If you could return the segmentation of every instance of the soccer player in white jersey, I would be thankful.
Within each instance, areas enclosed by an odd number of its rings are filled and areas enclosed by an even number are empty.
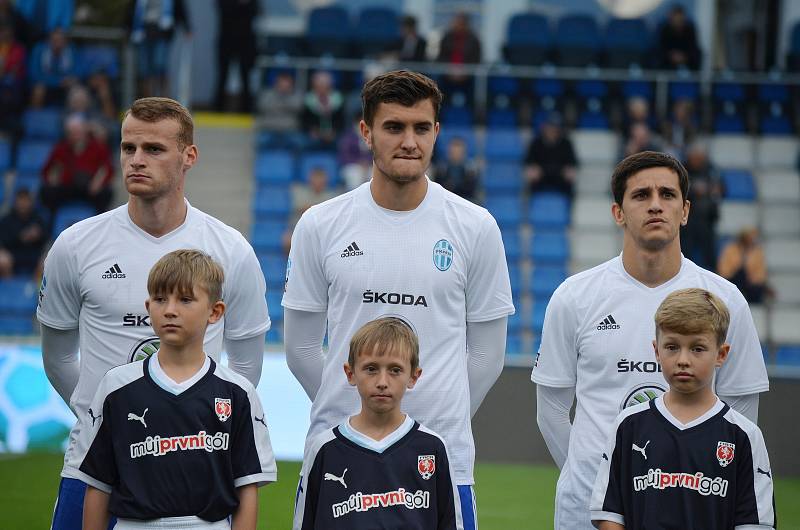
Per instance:
[[[497,224],[487,211],[447,191],[426,176],[439,127],[437,118],[442,96],[433,80],[410,71],[394,71],[375,77],[362,89],[363,119],[360,124],[362,136],[373,155],[372,179],[357,189],[306,210],[293,234],[283,305],[288,365],[312,401],[310,438],[345,421],[360,409],[359,395],[340,375],[352,334],[365,323],[381,316],[399,316],[416,331],[420,342],[420,364],[427,376],[406,394],[406,412],[444,437],[449,449],[466,529],[476,526],[473,481],[474,449],[470,419],[502,370],[505,346],[507,316],[514,312],[504,249]],[[327,322],[329,352],[323,356],[322,344]]]
[[[558,287],[548,304],[539,352],[531,376],[537,387],[537,421],[546,444],[561,473],[556,489],[555,530],[591,530],[589,500],[604,444],[616,416],[623,408],[660,396],[667,387],[651,346],[654,330],[653,315],[663,299],[674,290],[691,287],[703,288],[717,295],[730,310],[731,323],[726,342],[732,346],[729,361],[716,373],[715,390],[724,402],[756,423],[759,393],[768,391],[768,381],[759,341],[747,302],[733,284],[695,264],[681,255],[679,229],[687,220],[690,205],[687,199],[690,178],[681,163],[667,154],[647,151],[627,157],[615,167],[611,183],[613,195],[612,215],[624,234],[622,255],[567,279]],[[570,423],[569,410],[577,397],[574,421]]]
[[[146,281],[149,270],[163,255],[180,248],[197,248],[211,255],[223,268],[226,278],[222,291],[228,310],[222,320],[207,327],[204,350],[217,362],[224,343],[231,368],[256,386],[261,376],[264,337],[270,325],[265,298],[265,281],[253,249],[239,232],[190,205],[183,195],[186,173],[197,161],[199,151],[193,143],[193,119],[185,107],[168,98],[146,98],[135,101],[123,119],[120,157],[122,174],[129,197],[127,204],[73,225],[58,236],[46,259],[37,315],[41,325],[43,362],[49,381],[77,415],[86,414],[101,377],[111,368],[143,358],[157,350],[158,344],[143,303],[147,297]],[[64,468],[52,526],[53,530],[80,529],[85,485]],[[70,435],[70,447],[74,445],[78,434],[76,425]]]

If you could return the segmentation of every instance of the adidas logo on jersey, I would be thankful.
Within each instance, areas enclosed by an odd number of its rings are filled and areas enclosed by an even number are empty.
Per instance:
[[[360,249],[355,241],[354,241],[341,253],[340,257],[343,258],[358,256],[363,255],[363,251]]]
[[[617,324],[613,317],[609,314],[604,320],[599,323],[596,329],[600,331],[609,330],[620,329],[620,325]]]
[[[126,278],[126,275],[122,271],[118,264],[115,263],[112,267],[107,270],[101,277],[103,279],[117,279]]]

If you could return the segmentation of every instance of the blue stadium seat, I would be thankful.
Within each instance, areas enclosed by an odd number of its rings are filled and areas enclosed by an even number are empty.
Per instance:
[[[96,215],[96,210],[88,204],[80,202],[66,204],[57,210],[53,220],[53,232],[52,237],[54,239],[64,230],[77,222]]]
[[[652,83],[647,81],[639,80],[627,80],[622,85],[622,94],[625,99],[629,99],[633,97],[641,97],[649,101],[653,99],[654,91]]]
[[[800,366],[800,345],[792,345],[779,348],[776,353],[776,364],[788,366]]]
[[[257,154],[254,164],[255,177],[258,184],[273,185],[287,185],[292,182],[295,176],[295,162],[293,154],[287,150],[269,150]]]
[[[744,108],[746,103],[747,96],[745,88],[743,84],[734,82],[724,82],[720,83],[716,83],[713,88],[713,97],[714,117],[713,128],[716,133],[743,133],[746,129],[744,116],[745,112]]]
[[[546,298],[541,299],[537,298],[534,302],[532,320],[532,327],[537,335],[541,335],[545,318],[547,304],[550,300]],[[534,351],[538,351],[537,347]]]
[[[271,326],[267,333],[266,342],[273,343],[284,343],[284,332],[283,334],[284,327],[282,319],[271,319]]]
[[[17,151],[17,170],[21,172],[40,173],[49,156],[54,144],[52,142],[39,140],[23,140],[18,144]]]
[[[35,311],[38,300],[38,285],[29,278],[13,278],[9,279],[0,280],[0,314],[7,316],[22,316],[30,319]]]
[[[504,195],[517,196],[522,190],[522,173],[523,169],[521,163],[517,161],[509,162],[487,161],[486,167],[483,173],[482,184],[484,189],[488,196],[499,196]]]
[[[509,335],[515,335],[525,327],[525,323],[522,320],[521,315],[521,311],[517,310],[513,315],[508,316],[507,326],[507,330]],[[513,291],[513,284],[512,289]],[[514,352],[518,353],[517,351]]]
[[[606,130],[610,129],[610,124],[608,115],[602,110],[598,109],[593,111],[589,110],[582,111],[579,115],[576,124],[576,129],[601,130]]]
[[[23,124],[24,136],[26,139],[56,141],[61,137],[63,132],[62,121],[62,113],[60,109],[46,108],[44,109],[30,109],[25,111],[22,118]]]
[[[596,19],[589,15],[575,14],[563,16],[558,22],[555,37],[556,61],[559,66],[566,66],[579,67],[598,63],[598,51],[602,45]]]
[[[283,284],[286,277],[287,257],[281,252],[273,252],[265,254],[258,254],[258,258],[261,265],[262,271],[268,284],[274,286]],[[267,289],[274,291],[277,289]]]
[[[27,335],[34,334],[33,311],[30,316],[10,316],[6,315],[0,316],[0,335],[8,336]]]
[[[570,219],[570,203],[569,198],[562,194],[555,192],[541,192],[533,195],[530,201],[528,211],[528,220],[533,224],[535,229],[542,228],[561,228],[569,225]]]
[[[513,16],[509,19],[506,35],[506,42],[503,48],[503,54],[506,61],[514,65],[539,65],[549,60],[553,43],[553,39],[548,21],[544,16],[531,13],[521,13]]]
[[[606,64],[613,68],[627,68],[633,65],[646,66],[648,52],[652,45],[653,37],[644,19],[613,19],[608,22],[604,36],[604,46],[606,54]]]
[[[283,292],[280,290],[268,290],[266,294],[266,298],[268,306],[268,312],[271,320],[283,320],[283,308],[281,304]]]
[[[485,142],[485,147],[484,154],[487,161],[521,161],[524,155],[524,149],[519,131],[515,128],[505,129],[496,129],[492,128],[487,131]]]
[[[471,109],[466,106],[451,106],[453,105],[443,107],[440,112],[440,120],[443,125],[455,127],[471,127],[474,121],[474,117]]]
[[[312,8],[309,12],[306,36],[308,51],[311,55],[319,56],[346,57],[350,55],[350,38],[352,34],[349,15],[345,7],[338,5]]]
[[[699,83],[692,81],[675,81],[669,83],[668,88],[669,97],[670,101],[683,100],[697,101],[699,97]]]
[[[491,96],[502,95],[510,97],[516,97],[519,93],[520,87],[520,83],[518,79],[512,76],[506,75],[491,75],[488,79],[488,91]]]
[[[0,138],[0,174],[4,172],[11,167],[11,145],[9,141],[4,138]]]
[[[399,47],[401,38],[398,14],[394,9],[382,7],[365,7],[360,12],[355,27],[354,35],[358,55],[364,57],[377,55]]]
[[[535,297],[540,298],[544,297],[549,298],[555,290],[567,277],[566,269],[562,266],[544,265],[537,265],[533,270],[532,274],[530,291]]]
[[[757,197],[756,187],[753,176],[749,170],[735,169],[725,169],[720,171],[720,176],[724,185],[725,197],[726,199],[738,201],[755,201]]]
[[[508,255],[508,246],[507,242],[510,238],[507,239],[504,233],[504,244],[506,247],[506,252],[507,260],[509,261],[508,266],[511,288],[514,293],[520,292],[524,287],[524,282],[522,270],[519,264]]]
[[[737,114],[724,113],[724,114],[719,115],[714,118],[713,127],[714,132],[722,134],[738,134],[746,132],[746,126],[743,117]]]
[[[535,266],[545,264],[564,265],[569,256],[569,243],[565,231],[541,231],[534,233],[529,248],[529,255],[533,260]]]
[[[521,256],[521,244],[519,234],[517,228],[512,227],[502,231],[501,234],[507,260],[510,262],[516,262]]]
[[[489,130],[495,129],[512,128],[517,126],[517,114],[514,109],[506,108],[501,109],[497,108],[488,110],[486,123]]]
[[[456,138],[462,139],[466,143],[468,157],[473,158],[478,155],[478,142],[473,127],[443,127],[440,132],[437,138],[435,148],[437,156],[444,156],[448,145],[451,139]]]
[[[316,152],[312,151],[301,154],[299,160],[299,178],[304,182],[308,182],[311,171],[317,168],[323,168],[329,176],[328,187],[332,187],[338,185],[339,177],[339,168],[337,159],[335,153],[325,152]]]
[[[83,71],[89,75],[97,73],[101,73],[106,75],[113,79],[119,78],[120,72],[120,62],[119,53],[116,47],[105,45],[92,45],[84,46],[80,51],[80,58],[83,62]]]
[[[790,119],[784,115],[777,116],[765,116],[759,119],[759,132],[763,135],[775,135],[784,136],[793,134],[793,128]]]
[[[522,206],[519,197],[488,197],[484,206],[494,217],[501,229],[511,228],[516,229],[519,225],[522,219]]]
[[[256,215],[257,220],[277,219],[284,220],[289,216],[291,200],[289,190],[284,187],[275,187],[259,186],[254,197],[253,211]]]
[[[522,346],[523,342],[522,338],[519,334],[515,333],[511,333],[511,329],[509,329],[509,334],[506,339],[506,355],[517,355],[522,353]],[[509,319],[513,318],[516,315],[512,315]]]
[[[281,252],[282,248],[282,239],[287,229],[287,222],[280,220],[273,220],[269,221],[258,221],[254,223],[251,228],[251,236],[250,241],[257,254],[273,252]]]

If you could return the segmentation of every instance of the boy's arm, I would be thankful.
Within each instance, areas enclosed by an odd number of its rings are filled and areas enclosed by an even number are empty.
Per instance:
[[[625,530],[624,525],[619,524],[615,522],[609,521],[600,521],[598,526],[599,530]]]
[[[237,489],[239,500],[239,505],[233,515],[232,530],[255,530],[257,521],[258,499],[257,488],[256,484],[248,484]]]
[[[87,486],[84,502],[83,511],[83,530],[106,530],[108,527],[110,516],[108,509],[110,495],[92,486]]]

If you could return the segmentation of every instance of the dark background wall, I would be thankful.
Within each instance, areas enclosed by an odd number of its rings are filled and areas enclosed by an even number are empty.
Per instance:
[[[530,380],[530,368],[506,368],[490,392],[473,420],[473,429],[476,446],[476,458],[481,461],[520,463],[553,464],[552,460],[536,424],[536,405],[535,386]],[[779,476],[800,476],[800,414],[795,400],[800,393],[800,380],[770,378],[770,391],[760,395],[759,418],[758,423],[764,435],[773,469]]]

